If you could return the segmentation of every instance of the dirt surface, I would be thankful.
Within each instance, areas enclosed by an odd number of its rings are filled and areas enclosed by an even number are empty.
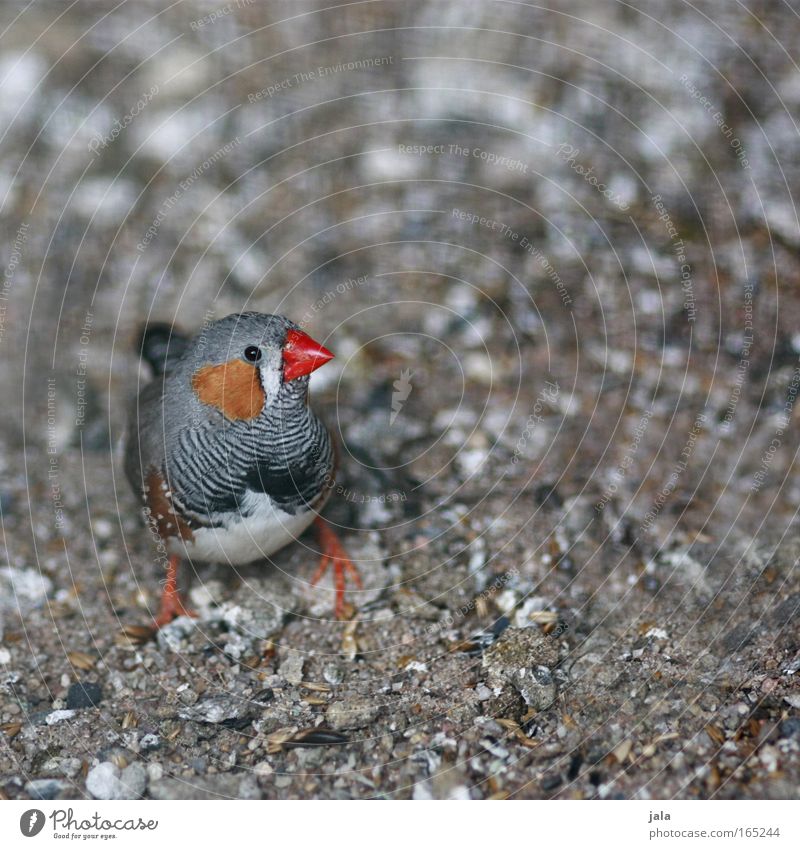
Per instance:
[[[6,236],[0,309],[3,563],[0,573],[0,796],[11,798],[797,798],[800,784],[798,389],[800,385],[800,229],[791,190],[798,185],[799,20],[789,3],[560,3],[558,11],[512,3],[382,2],[326,10],[318,5],[266,3],[15,3],[2,1],[0,195]],[[350,591],[350,621],[332,621],[332,585],[309,586],[317,559],[313,534],[252,567],[188,564],[182,578],[199,618],[178,620],[155,635],[149,627],[163,574],[121,473],[117,451],[127,403],[144,375],[131,352],[136,329],[149,316],[191,329],[242,308],[289,314],[338,355],[312,379],[313,401],[341,443],[342,469],[327,514],[362,571],[365,589]]]

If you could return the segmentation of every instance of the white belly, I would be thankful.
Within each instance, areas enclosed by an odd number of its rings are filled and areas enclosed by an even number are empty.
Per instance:
[[[235,566],[265,558],[297,539],[315,519],[317,514],[315,510],[308,510],[292,515],[274,506],[265,494],[249,493],[243,508],[254,515],[241,517],[228,528],[219,527],[201,528],[194,530],[192,540],[171,539],[169,547],[170,553],[182,555],[194,561],[228,563]]]

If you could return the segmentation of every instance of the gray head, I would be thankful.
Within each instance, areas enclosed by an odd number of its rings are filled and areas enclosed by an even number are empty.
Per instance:
[[[334,356],[302,331],[295,323],[283,316],[247,312],[228,316],[206,326],[187,346],[175,371],[179,380],[188,380],[196,397],[202,404],[214,407],[230,420],[252,419],[279,397],[305,399],[310,374]]]

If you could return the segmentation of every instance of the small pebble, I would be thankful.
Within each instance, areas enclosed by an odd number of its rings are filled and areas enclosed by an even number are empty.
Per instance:
[[[279,667],[278,672],[288,683],[296,685],[300,683],[303,679],[303,669],[305,658],[303,653],[292,650],[290,650],[289,654]]]
[[[614,750],[613,753],[617,761],[621,764],[626,760],[632,748],[632,742],[630,739],[626,739],[619,744]]]
[[[547,791],[553,790],[562,783],[562,779],[560,775],[556,774],[551,774],[544,777],[541,782],[541,786],[542,790]]]
[[[113,534],[113,525],[108,519],[99,518],[92,521],[92,528],[96,537],[99,539],[107,539]]]
[[[141,737],[139,744],[140,751],[149,751],[158,749],[161,745],[161,739],[158,734],[148,733]]]
[[[325,681],[334,686],[342,683],[344,679],[344,672],[341,667],[333,663],[329,663],[324,666],[322,674]]]
[[[254,710],[250,702],[245,699],[226,694],[219,694],[202,699],[191,705],[183,708],[178,712],[181,718],[203,723],[216,724],[238,720],[247,718]]]
[[[354,701],[347,702],[335,702],[329,706],[326,712],[326,719],[329,726],[335,730],[342,730],[362,728],[366,726],[377,718],[381,712],[381,704],[373,700],[367,701]]]
[[[146,788],[147,782],[147,773],[143,765],[136,763],[130,764],[121,770],[113,763],[108,761],[98,764],[89,771],[86,781],[86,788],[94,798],[105,800],[123,800],[141,798]]]
[[[146,768],[147,776],[149,781],[154,782],[161,780],[164,773],[163,767],[158,763],[149,763]]]
[[[790,717],[781,721],[778,726],[778,733],[779,737],[787,738],[792,737],[800,739],[800,717]]]
[[[75,710],[69,710],[60,709],[52,711],[46,718],[44,722],[48,725],[53,725],[65,720],[72,718],[75,714]]]
[[[72,786],[69,782],[61,780],[44,778],[30,781],[25,785],[25,790],[32,799],[51,800],[59,798],[60,794],[69,790]]]
[[[476,695],[480,701],[485,701],[491,698],[493,694],[491,690],[483,683],[479,683],[476,688]]]
[[[102,691],[99,685],[89,682],[79,682],[71,685],[69,688],[66,701],[66,707],[70,710],[75,710],[93,707],[97,706],[102,700]]]

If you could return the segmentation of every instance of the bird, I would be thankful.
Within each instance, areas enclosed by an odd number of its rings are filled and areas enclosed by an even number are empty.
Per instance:
[[[243,311],[207,323],[191,338],[166,323],[150,323],[140,332],[137,344],[138,355],[151,367],[152,379],[131,402],[123,450],[125,476],[142,502],[144,514],[167,569],[155,625],[159,629],[180,615],[195,615],[185,604],[177,584],[180,562],[220,562],[235,566],[263,560],[296,539],[314,523],[322,555],[311,581],[313,586],[333,567],[336,618],[344,618],[347,579],[361,588],[360,575],[334,530],[319,515],[332,490],[336,456],[329,431],[308,404],[309,375],[335,356],[285,316]]]

